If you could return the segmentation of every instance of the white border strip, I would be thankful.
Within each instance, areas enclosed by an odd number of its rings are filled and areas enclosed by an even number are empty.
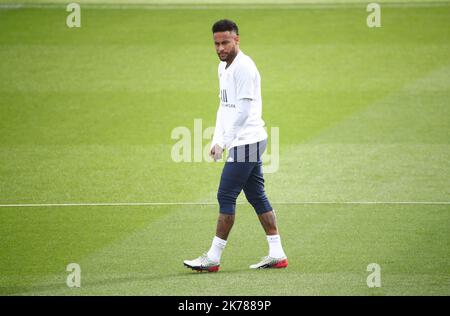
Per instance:
[[[13,207],[65,207],[98,206],[168,206],[191,205],[195,206],[208,205],[217,205],[217,202],[120,202],[116,203],[54,203],[32,204],[0,204],[0,208]],[[328,204],[339,205],[405,205],[450,205],[450,202],[416,201],[344,201],[340,202],[336,201],[299,201],[297,202],[273,202],[274,205],[309,205],[313,204],[324,205]],[[236,203],[239,204],[246,204],[244,203]]]

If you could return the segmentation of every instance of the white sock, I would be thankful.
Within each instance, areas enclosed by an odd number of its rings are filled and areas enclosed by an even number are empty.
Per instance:
[[[279,235],[267,235],[267,239],[269,246],[269,256],[273,258],[282,258],[286,256],[281,243],[281,239]]]
[[[214,261],[219,262],[223,251],[227,243],[227,241],[215,236],[213,239],[211,247],[207,254],[208,258]]]

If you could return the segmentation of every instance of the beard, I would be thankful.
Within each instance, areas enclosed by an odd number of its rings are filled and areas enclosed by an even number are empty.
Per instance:
[[[229,56],[229,54],[226,55],[222,57],[219,53],[218,55],[219,59],[222,61],[227,61],[227,60]]]

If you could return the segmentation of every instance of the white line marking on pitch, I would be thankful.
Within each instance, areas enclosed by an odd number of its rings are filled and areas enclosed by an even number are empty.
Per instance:
[[[64,207],[87,206],[166,206],[189,205],[217,205],[217,202],[139,202],[129,203],[123,202],[121,203],[54,203],[32,204],[0,204],[0,207]],[[354,205],[371,205],[375,204],[396,205],[450,205],[450,202],[413,201],[345,201],[341,202],[333,201],[328,202],[324,201],[303,201],[305,202],[298,201],[296,202],[273,202],[274,205],[294,205],[323,204],[330,204],[343,205],[347,204]],[[239,204],[246,204],[244,203],[236,203]]]

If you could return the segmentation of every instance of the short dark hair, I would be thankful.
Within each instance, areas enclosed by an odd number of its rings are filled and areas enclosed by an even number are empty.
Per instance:
[[[227,19],[223,19],[214,23],[213,27],[212,25],[212,30],[213,34],[217,32],[223,32],[228,31],[232,32],[234,31],[238,36],[239,34],[239,32],[238,27],[235,22],[232,21]]]

